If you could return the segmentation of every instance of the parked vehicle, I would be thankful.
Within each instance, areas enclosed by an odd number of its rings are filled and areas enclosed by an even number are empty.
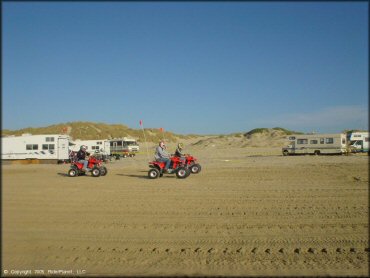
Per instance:
[[[185,167],[184,163],[183,162],[180,158],[173,156],[171,158],[170,170],[172,171],[171,174],[176,174],[177,178],[183,179],[189,176],[191,172],[189,168]],[[153,162],[149,162],[149,167],[151,168],[148,172],[148,177],[151,179],[155,179],[159,177],[162,177],[164,173],[165,162],[151,161]]]
[[[345,134],[340,133],[338,134],[307,134],[293,135],[288,138],[290,142],[288,146],[282,148],[282,152],[284,156],[296,154],[313,154],[317,155],[324,154],[342,154],[348,152],[346,136]]]
[[[350,145],[352,151],[355,152],[369,152],[369,132],[352,132],[349,137]]]
[[[88,160],[88,165],[86,166],[92,170],[90,172],[93,177],[105,176],[108,172],[107,168],[106,167],[102,165],[102,160],[100,160],[93,156],[90,156]],[[69,172],[68,170],[68,175],[71,177],[75,177],[77,176],[87,174],[82,170],[83,168],[83,163],[81,163],[75,160],[71,162],[71,166]]]
[[[24,134],[21,136],[14,136],[2,137],[2,160],[15,160],[32,159],[47,160],[64,161],[69,159],[69,151],[68,149],[70,137],[67,135],[56,134],[44,135],[40,135]]]
[[[116,138],[109,140],[110,142],[110,154],[111,156],[117,158],[115,159],[119,159],[122,157],[134,157],[139,150],[140,149],[138,144],[136,140],[132,138],[124,137],[122,138]]]
[[[97,153],[106,155],[110,155],[110,141],[108,140],[76,140],[70,142],[70,150],[73,151],[77,152],[80,148],[82,145],[86,146],[86,150],[91,153]]]

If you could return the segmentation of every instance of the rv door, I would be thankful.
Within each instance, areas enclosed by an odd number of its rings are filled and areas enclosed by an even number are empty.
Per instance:
[[[68,151],[69,142],[67,138],[58,138],[57,157],[58,160],[64,160],[69,158],[69,149]]]

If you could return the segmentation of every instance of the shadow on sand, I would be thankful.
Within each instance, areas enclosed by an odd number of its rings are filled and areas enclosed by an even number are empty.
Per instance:
[[[136,178],[149,179],[147,176],[139,175],[125,174],[117,174],[115,175],[122,176],[131,177]]]

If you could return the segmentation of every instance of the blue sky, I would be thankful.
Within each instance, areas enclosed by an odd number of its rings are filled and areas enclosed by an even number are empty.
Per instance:
[[[2,103],[2,126],[6,129],[17,129],[27,127],[38,127],[70,121],[87,121],[125,124],[132,128],[139,128],[139,121],[143,119],[144,127],[159,128],[178,133],[216,134],[247,131],[259,127],[282,127],[299,131],[339,132],[345,129],[368,128],[368,2],[261,2],[140,2],[77,2],[3,2],[2,57],[3,74]]]

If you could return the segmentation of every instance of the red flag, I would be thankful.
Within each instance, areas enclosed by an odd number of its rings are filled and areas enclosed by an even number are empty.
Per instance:
[[[140,120],[140,126],[142,126],[142,120]]]
[[[163,132],[163,128],[160,128],[160,131]]]

